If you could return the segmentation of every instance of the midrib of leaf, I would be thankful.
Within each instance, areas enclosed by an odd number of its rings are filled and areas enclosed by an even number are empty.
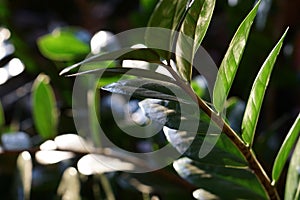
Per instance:
[[[242,137],[244,141],[245,141],[247,145],[252,146],[253,140],[258,119],[263,100],[266,89],[269,81],[274,64],[282,46],[283,41],[288,30],[286,30],[263,64],[256,78],[252,87],[251,91],[246,107],[242,122]]]
[[[230,89],[231,87],[243,53],[249,33],[258,9],[260,2],[259,0],[258,2],[243,21],[236,32],[231,42],[222,62],[217,76],[216,81],[214,88],[213,95],[213,103],[215,108],[218,112],[222,111]]]

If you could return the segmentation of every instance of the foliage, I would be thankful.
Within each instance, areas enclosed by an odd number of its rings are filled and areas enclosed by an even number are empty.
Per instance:
[[[131,191],[138,191],[144,199],[148,199],[158,191],[165,193],[171,188],[175,188],[174,197],[168,195],[170,199],[181,198],[180,192],[176,196],[176,187],[186,186],[196,199],[280,199],[277,190],[279,179],[283,177],[284,167],[291,156],[285,187],[285,199],[299,199],[299,163],[300,139],[295,147],[300,131],[300,114],[296,119],[276,156],[273,166],[271,180],[256,157],[254,148],[256,144],[255,133],[263,101],[275,62],[280,52],[287,30],[283,34],[262,65],[254,81],[246,104],[237,98],[228,98],[235,78],[239,76],[238,69],[242,60],[253,23],[261,1],[258,1],[237,29],[220,64],[213,91],[212,102],[209,102],[207,87],[198,83],[205,80],[193,70],[196,60],[197,52],[208,30],[216,4],[216,0],[160,0],[149,19],[148,26],[160,27],[172,30],[169,36],[165,38],[169,51],[147,47],[123,48],[93,55],[77,63],[73,64],[87,55],[91,49],[88,44],[89,38],[83,30],[73,27],[57,29],[37,40],[38,47],[43,56],[53,61],[58,66],[66,63],[72,65],[63,69],[60,74],[72,77],[103,73],[102,79],[93,84],[94,94],[81,93],[86,99],[89,111],[80,113],[86,116],[90,137],[80,137],[81,130],[77,130],[79,134],[68,134],[58,131],[61,121],[59,95],[50,82],[50,77],[44,74],[38,75],[33,84],[31,97],[32,115],[35,130],[39,137],[31,146],[38,145],[39,149],[28,152],[23,149],[6,149],[4,144],[4,151],[20,151],[17,161],[19,176],[16,184],[24,199],[29,199],[34,186],[30,184],[34,178],[34,169],[33,162],[52,168],[59,168],[60,182],[56,190],[57,197],[79,199],[86,197],[81,188],[85,183],[91,188],[94,198],[116,199],[121,198],[116,191],[119,186]],[[130,156],[113,148],[104,148],[100,146],[98,119],[100,124],[109,129],[110,139],[115,140],[117,144],[126,145],[123,132],[119,130],[109,117],[114,109],[125,118],[123,125],[130,130],[132,123],[124,110],[128,109],[132,111],[134,116],[138,116],[136,123],[143,125],[151,124],[164,126],[160,132],[163,136],[157,141],[142,141],[154,150],[168,142],[174,149],[183,155],[160,173],[154,175],[161,179],[162,185],[152,186],[151,174],[137,176],[125,173],[147,167],[141,158]],[[122,98],[112,100],[109,115],[105,104],[107,92],[131,97],[130,103],[136,106],[122,104]],[[4,113],[0,104],[0,132],[5,124]],[[210,152],[200,153],[207,144],[214,146]],[[123,67],[124,61],[130,60],[132,67]],[[141,60],[148,68],[135,67]],[[152,32],[145,32],[145,38],[151,40]],[[142,0],[144,6],[151,6],[148,1]],[[162,68],[168,73],[160,73],[156,70]],[[118,80],[124,74],[128,75],[127,79]],[[198,124],[197,130],[192,129],[193,124]],[[171,181],[165,183],[162,176]],[[189,181],[188,186],[182,179]],[[74,71],[81,66],[81,71]],[[30,157],[34,152],[34,160]],[[187,36],[192,41],[186,41]],[[53,79],[52,83],[59,79]]]

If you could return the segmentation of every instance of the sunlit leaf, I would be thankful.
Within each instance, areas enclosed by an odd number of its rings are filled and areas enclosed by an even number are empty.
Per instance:
[[[288,170],[287,175],[287,177],[285,187],[285,194],[284,199],[287,200],[299,200],[300,198],[300,138],[299,138],[293,153],[291,159]]]
[[[55,136],[54,142],[56,147],[60,150],[65,150],[70,151],[86,153],[92,150],[91,144],[90,146],[86,140],[85,140],[80,136],[76,134],[63,134],[56,137]]]
[[[87,55],[90,51],[89,44],[81,40],[75,33],[80,31],[69,28],[64,28],[66,29],[57,29],[55,30],[51,33],[43,36],[39,38],[37,42],[39,49],[44,56],[52,60],[59,61],[73,61],[79,59],[77,58],[82,58]]]
[[[33,86],[32,91],[33,118],[34,120],[35,127],[38,133],[45,139],[52,138],[57,134],[58,112],[58,111],[56,107],[56,102],[53,90],[52,89],[49,82],[49,77],[45,75],[41,74],[36,78],[36,79]]]
[[[252,146],[253,141],[256,127],[261,107],[266,89],[269,82],[270,76],[277,57],[281,48],[284,39],[287,32],[287,29],[279,41],[273,49],[263,64],[256,78],[252,87],[251,91],[246,107],[244,115],[242,122],[242,137],[245,142],[249,145]]]
[[[153,49],[143,48],[138,49],[132,48],[125,48],[123,49],[103,54],[96,55],[89,57],[82,61],[66,68],[61,71],[60,74],[61,75],[65,74],[73,69],[78,68],[82,65],[87,64],[96,64],[102,61],[117,60],[121,61],[126,60],[139,60],[156,63],[160,63],[160,58],[158,54]],[[104,66],[102,67],[106,67],[108,66]]]
[[[192,74],[193,58],[203,39],[207,30],[211,19],[215,4],[215,0],[195,0],[188,11],[186,16],[183,22],[181,27],[180,32],[176,46],[176,53],[183,56],[177,56],[176,58],[178,71],[185,80],[190,82]],[[187,38],[192,39],[192,41],[187,41]]]
[[[232,39],[230,43],[227,51],[222,61],[217,77],[213,92],[213,103],[215,108],[218,112],[222,111],[230,89],[231,87],[236,73],[245,48],[249,33],[258,9],[260,2],[260,0],[250,12],[240,25]]]
[[[175,169],[180,176],[193,184],[198,187],[215,196],[217,196],[221,199],[266,199],[266,195],[264,191],[256,177],[248,168],[241,168],[230,166],[216,166],[197,162],[185,157],[174,162],[173,165]]]
[[[88,154],[83,157],[78,161],[77,165],[79,172],[85,175],[100,174],[108,172],[123,171],[127,171],[134,170],[135,166],[131,163],[122,160],[118,158],[101,155],[95,154]]]
[[[45,165],[53,164],[58,163],[65,160],[70,159],[76,156],[75,155],[75,154],[71,152],[62,151],[52,150],[44,150],[40,151],[37,151],[35,154],[35,158],[38,163]]]
[[[277,155],[273,166],[272,175],[272,179],[273,179],[272,183],[275,184],[278,180],[285,164],[299,135],[300,133],[300,114],[299,114],[291,128],[288,133]]]
[[[163,49],[168,49],[171,51],[174,39],[174,32],[180,26],[184,16],[186,9],[186,5],[191,1],[185,0],[160,0],[153,12],[148,22],[147,27],[156,27],[165,28],[172,31],[167,32],[167,34],[156,34],[156,32],[149,29],[149,31],[146,31],[146,41],[151,42],[151,44],[157,43],[161,47],[166,47]],[[158,51],[161,56],[165,59],[169,60],[172,55],[168,52]]]
[[[22,185],[23,193],[24,196],[22,197],[26,200],[28,200],[30,199],[30,195],[32,182],[32,171],[33,167],[32,160],[30,153],[26,151],[24,151],[18,156],[17,160],[17,164],[18,170]]]

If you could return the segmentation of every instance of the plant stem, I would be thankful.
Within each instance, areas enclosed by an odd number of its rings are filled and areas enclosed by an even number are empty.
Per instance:
[[[280,198],[275,187],[276,186],[271,185],[271,182],[268,176],[259,162],[256,157],[252,149],[247,146],[242,140],[228,124],[224,121],[222,117],[213,111],[202,99],[197,96],[197,102],[200,108],[213,120],[216,125],[222,129],[222,130],[226,135],[235,145],[241,152],[247,161],[249,165],[249,167],[253,172],[256,176],[264,188],[268,196],[271,200],[279,200]]]

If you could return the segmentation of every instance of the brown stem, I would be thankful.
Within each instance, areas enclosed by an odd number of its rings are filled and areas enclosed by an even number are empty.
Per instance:
[[[271,200],[279,200],[280,198],[275,187],[276,186],[271,185],[271,182],[268,176],[259,162],[251,148],[248,147],[235,132],[223,119],[220,115],[216,114],[202,99],[197,96],[197,102],[200,108],[213,120],[216,125],[222,129],[222,130],[226,135],[235,145],[241,152],[247,161],[249,165],[250,168],[263,186],[268,196]]]

